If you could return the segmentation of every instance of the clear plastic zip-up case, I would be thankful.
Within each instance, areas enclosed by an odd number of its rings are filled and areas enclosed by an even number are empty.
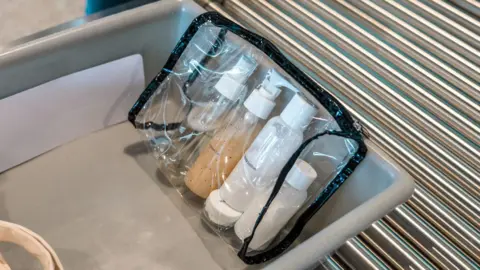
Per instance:
[[[206,226],[230,245],[245,264],[262,263],[278,256],[292,245],[310,219],[343,183],[365,156],[367,149],[363,141],[361,128],[338,101],[294,65],[270,42],[232,22],[217,13],[209,12],[197,17],[180,40],[163,69],[142,94],[130,112],[129,119],[142,134],[157,159],[160,170],[180,193],[186,203],[194,209]]]

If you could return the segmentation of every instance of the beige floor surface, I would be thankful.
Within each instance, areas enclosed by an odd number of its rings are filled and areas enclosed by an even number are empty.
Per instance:
[[[37,32],[77,18],[84,16],[85,6],[85,0],[0,0],[0,45],[4,45],[14,40]]]

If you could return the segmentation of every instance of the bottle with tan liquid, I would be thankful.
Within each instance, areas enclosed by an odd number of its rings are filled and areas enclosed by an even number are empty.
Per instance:
[[[257,66],[256,60],[243,54],[230,70],[224,72],[218,81],[213,85],[197,92],[191,93],[191,107],[186,119],[176,131],[177,133],[171,138],[166,138],[165,142],[168,146],[168,152],[164,154],[167,158],[164,162],[165,169],[169,174],[170,181],[175,185],[179,185],[183,184],[183,179],[186,172],[196,159],[199,153],[210,139],[214,130],[221,129],[224,121],[237,106],[240,97],[246,90],[245,83]]]
[[[237,108],[231,112],[227,119],[227,126],[215,135],[200,154],[193,165],[188,172],[185,179],[186,186],[194,193],[200,197],[206,199],[212,190],[218,189],[229,175],[257,135],[263,127],[268,117],[275,105],[274,101],[281,91],[278,86],[283,85],[280,81],[284,79],[279,74],[272,70],[258,89],[253,90],[242,106]]]

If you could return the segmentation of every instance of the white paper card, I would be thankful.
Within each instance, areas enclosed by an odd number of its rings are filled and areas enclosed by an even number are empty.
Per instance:
[[[68,75],[0,100],[0,172],[4,171],[65,143],[95,131],[126,120],[128,112],[144,88],[144,80],[143,61],[141,55],[133,55]]]

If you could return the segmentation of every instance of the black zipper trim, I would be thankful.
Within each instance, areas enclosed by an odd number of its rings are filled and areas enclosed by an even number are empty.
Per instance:
[[[294,79],[318,101],[333,117],[342,131],[327,131],[314,135],[303,143],[283,168],[277,180],[270,196],[256,221],[254,229],[251,235],[245,239],[238,255],[246,264],[257,264],[265,262],[279,255],[289,248],[292,243],[300,234],[303,228],[313,216],[341,186],[365,157],[368,151],[362,136],[361,129],[348,112],[336,99],[286,58],[276,46],[266,39],[244,28],[216,12],[207,12],[195,18],[173,50],[167,62],[161,71],[150,83],[140,96],[129,112],[128,119],[136,128],[158,128],[162,130],[177,128],[178,123],[163,125],[152,123],[136,123],[136,117],[156,90],[170,73],[192,38],[203,24],[209,22],[222,29],[217,40],[210,50],[210,52],[218,50],[224,39],[227,32],[231,32],[243,38],[264,53]],[[280,189],[289,171],[308,144],[324,135],[339,136],[352,139],[358,143],[358,149],[335,177],[298,218],[289,233],[274,246],[267,250],[253,255],[247,255],[248,246],[254,235],[255,231]],[[198,74],[193,73],[184,85],[184,91],[195,80]],[[202,61],[208,62],[210,58],[208,54]]]

